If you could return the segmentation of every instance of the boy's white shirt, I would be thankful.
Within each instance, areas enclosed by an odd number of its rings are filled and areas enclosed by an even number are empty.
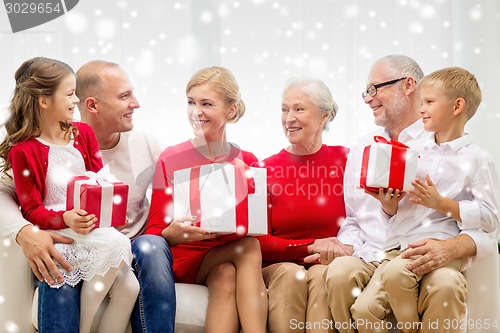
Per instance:
[[[363,137],[351,148],[347,162],[344,177],[344,194],[346,210],[346,219],[339,230],[338,239],[345,244],[353,245],[355,251],[353,255],[363,259],[368,262],[375,261],[381,261],[384,257],[384,252],[386,240],[386,225],[380,213],[380,202],[374,198],[364,193],[363,189],[359,188],[362,158],[364,146],[374,143],[374,136],[379,135],[389,139],[389,134],[386,129],[381,128]],[[475,260],[480,260],[495,253],[497,249],[496,234],[484,232],[480,229],[467,229],[460,232],[470,236],[476,244],[476,256],[468,259],[467,268]],[[424,130],[422,121],[419,119],[400,133],[398,140],[413,149],[421,151],[427,142],[434,139],[434,135]]]
[[[387,224],[387,239],[385,249],[391,249],[400,246],[403,251],[409,244],[427,238],[439,239],[443,240],[451,238],[459,234],[461,230],[469,230],[480,229],[488,233],[495,234],[499,223],[499,200],[500,192],[496,168],[490,155],[473,143],[469,135],[465,135],[455,140],[437,145],[433,139],[426,143],[421,151],[416,177],[424,181],[427,173],[441,195],[458,202],[460,210],[461,222],[458,222],[442,213],[430,208],[412,203],[409,199],[414,196],[408,193],[399,204],[397,214],[386,220]],[[388,216],[382,213],[382,217]]]

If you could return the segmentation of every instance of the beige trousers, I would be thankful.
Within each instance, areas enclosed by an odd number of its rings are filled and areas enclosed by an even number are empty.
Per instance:
[[[324,278],[326,283],[327,299],[336,328],[340,333],[353,333],[357,332],[355,323],[351,315],[351,308],[357,299],[362,295],[369,298],[375,309],[384,308],[387,302],[383,295],[379,296],[376,292],[372,292],[372,285],[369,281],[378,279],[377,275],[380,262],[374,262],[370,263],[356,257],[348,256],[335,258],[327,267],[324,274]]]
[[[424,276],[417,276],[406,269],[405,265],[414,259],[403,260],[399,257],[400,251],[392,251],[387,253],[386,259],[381,263],[368,263],[361,259],[353,257],[343,257],[335,259],[329,266],[325,272],[328,300],[336,326],[340,332],[371,332],[388,332],[388,328],[397,328],[404,332],[438,333],[445,332],[460,332],[460,325],[456,325],[465,317],[466,280],[460,272],[462,261],[455,261]],[[392,309],[398,321],[398,327],[394,327],[385,321],[387,313]]]
[[[461,271],[463,264],[463,260],[454,260],[444,267],[437,269],[430,273],[422,276],[417,275],[406,269],[406,265],[415,259],[401,259],[399,250],[394,250],[387,253],[387,258],[391,259],[384,267],[381,273],[382,287],[387,294],[390,306],[398,322],[402,325],[401,329],[402,333],[423,332],[461,332],[460,327],[466,315],[466,305],[465,301],[467,292],[466,280]]]
[[[326,265],[315,265],[306,270],[303,266],[292,263],[277,263],[262,269],[265,284],[268,289],[269,303],[269,310],[268,327],[270,333],[293,332],[305,332],[309,333],[330,332],[336,332],[330,328],[333,324],[326,300],[326,293],[323,275]]]

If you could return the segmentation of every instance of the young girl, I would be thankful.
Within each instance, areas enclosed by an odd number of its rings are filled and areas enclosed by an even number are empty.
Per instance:
[[[138,282],[129,267],[132,258],[129,239],[114,228],[98,228],[93,230],[97,218],[81,209],[65,210],[67,181],[70,177],[83,174],[88,170],[96,172],[102,167],[97,141],[90,127],[83,123],[72,122],[74,109],[79,100],[75,94],[76,79],[73,70],[65,63],[51,59],[38,57],[25,61],[15,73],[16,85],[10,107],[11,115],[6,124],[7,136],[0,146],[0,156],[3,160],[0,170],[5,173],[11,169],[22,211],[25,218],[41,229],[50,229],[75,240],[72,244],[55,244],[73,268],[69,273],[60,268],[65,279],[63,283],[56,282],[52,287],[59,288],[64,284],[74,287],[83,280],[81,295],[80,332],[90,332],[90,328],[97,309],[109,290],[111,299],[99,327],[99,332],[125,332],[139,289]],[[64,311],[64,309],[50,309],[50,311]]]

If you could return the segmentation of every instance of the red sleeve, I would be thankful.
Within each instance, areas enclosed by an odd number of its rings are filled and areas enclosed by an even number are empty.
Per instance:
[[[307,247],[315,241],[315,238],[299,239],[290,239],[278,237],[273,235],[272,224],[271,220],[272,216],[271,212],[272,208],[271,201],[271,197],[268,190],[268,235],[256,236],[260,243],[263,261],[272,262],[285,262],[283,261],[302,263],[304,258],[310,254]],[[259,167],[259,163],[254,163],[252,166]]]
[[[169,184],[164,164],[165,159],[161,156],[158,161],[155,170],[155,174],[153,180],[153,186],[151,202],[147,225],[145,232],[145,234],[161,235],[161,232],[169,225],[166,221],[168,217],[168,212],[173,203],[172,188]]]
[[[268,194],[268,234],[263,236],[256,236],[260,243],[263,261],[274,262],[290,261],[295,262],[303,262],[303,259],[310,254],[308,250],[307,246],[316,240],[312,238],[308,239],[289,239],[278,237],[273,235],[273,231],[271,227],[271,212],[270,197]]]
[[[43,203],[42,194],[42,186],[46,186],[41,178],[42,171],[37,169],[34,163],[28,163],[29,160],[37,157],[27,153],[18,146],[14,146],[8,154],[12,164],[12,169],[16,190],[24,217],[33,224],[42,229],[51,229],[55,230],[62,229],[67,227],[64,223],[62,215],[65,211],[55,211],[46,209]]]
[[[252,153],[244,151],[242,151],[242,154],[243,160],[247,165],[251,166],[255,165],[258,161],[257,157]]]
[[[86,170],[96,172],[103,168],[103,164],[100,153],[97,139],[93,130],[88,124],[84,123],[75,123],[79,131],[79,134],[76,140],[83,143],[83,147],[79,147],[82,154],[85,162]]]
[[[303,262],[303,259],[310,254],[308,251],[307,246],[315,241],[315,239],[299,239],[301,240],[286,239],[268,234],[268,235],[256,237],[260,243],[262,254],[262,260],[272,262],[281,262],[285,261],[294,262]]]

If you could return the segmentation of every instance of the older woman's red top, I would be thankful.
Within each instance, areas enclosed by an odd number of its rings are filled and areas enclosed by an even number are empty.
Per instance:
[[[310,155],[296,155],[283,150],[259,163],[258,166],[267,168],[267,175],[269,199],[268,222],[268,235],[258,237],[261,245],[263,260],[263,267],[277,262],[291,262],[299,264],[303,264],[304,257],[308,256],[307,245],[311,244],[316,239],[336,236],[340,226],[345,218],[345,210],[343,192],[343,176],[348,152],[348,148],[341,146],[332,146],[322,145],[319,151]]]

